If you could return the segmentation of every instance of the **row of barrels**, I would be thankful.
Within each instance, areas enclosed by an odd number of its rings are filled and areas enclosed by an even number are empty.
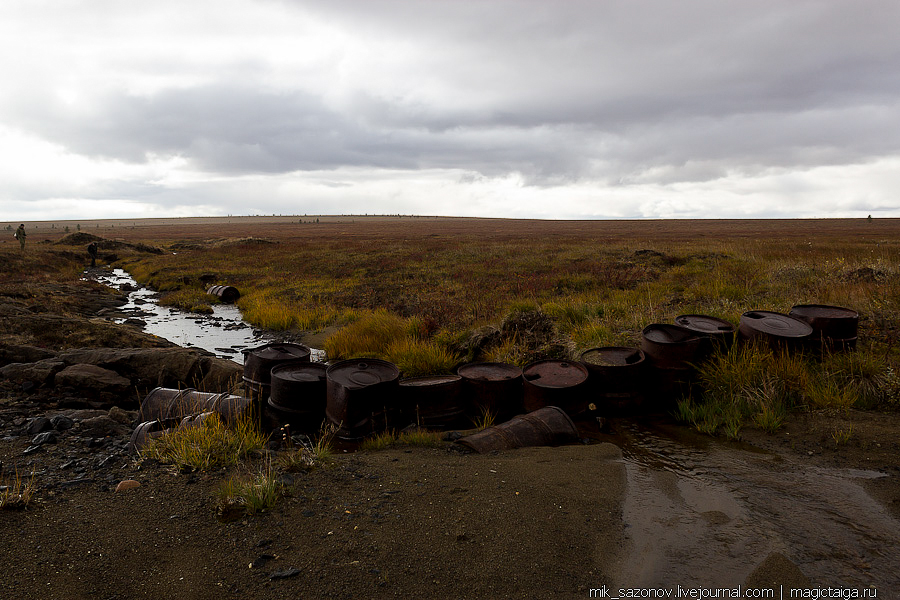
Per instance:
[[[330,365],[310,361],[310,349],[300,344],[272,343],[244,351],[243,380],[247,397],[161,389],[153,390],[142,406],[142,417],[161,421],[206,410],[217,412],[228,420],[255,407],[265,429],[273,430],[288,424],[294,432],[314,432],[325,420],[339,427],[338,436],[354,440],[376,432],[415,424],[430,429],[467,428],[482,411],[490,411],[498,423],[548,407],[559,407],[569,418],[622,415],[667,407],[692,384],[696,366],[717,347],[727,347],[736,340],[755,341],[790,350],[817,346],[843,351],[855,347],[858,314],[849,309],[819,305],[797,305],[786,315],[768,311],[745,312],[738,328],[728,321],[705,315],[680,315],[673,324],[651,324],[644,328],[640,348],[616,347],[592,348],[582,353],[579,361],[541,360],[523,367],[497,362],[474,362],[458,367],[456,374],[402,379],[396,364],[372,358],[347,359]]]

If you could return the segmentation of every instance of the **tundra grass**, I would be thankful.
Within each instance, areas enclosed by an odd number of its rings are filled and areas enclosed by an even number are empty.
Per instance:
[[[0,480],[0,510],[21,510],[27,508],[30,504],[36,491],[35,476],[33,471],[29,477],[23,477],[17,469],[12,479],[8,480]]]
[[[389,431],[381,432],[362,441],[359,447],[361,451],[376,451],[396,447],[437,447],[442,445],[442,434],[439,432],[430,431],[423,429],[416,429],[409,431],[403,431],[398,433],[394,431]]]
[[[252,453],[262,450],[268,438],[259,431],[255,423],[250,419],[241,419],[229,427],[216,415],[211,415],[200,427],[180,429],[176,429],[151,440],[142,452],[143,457],[156,459],[163,463],[172,464],[181,469],[209,470],[236,465]]]

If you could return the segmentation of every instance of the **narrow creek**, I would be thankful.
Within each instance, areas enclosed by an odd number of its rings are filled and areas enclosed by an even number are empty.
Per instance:
[[[255,347],[267,341],[265,332],[255,329],[243,321],[240,311],[235,305],[221,303],[212,305],[213,315],[195,314],[159,305],[157,301],[159,294],[138,284],[127,272],[121,269],[90,274],[90,278],[127,295],[128,302],[119,309],[124,316],[114,320],[120,323],[130,319],[137,319],[144,323],[142,327],[144,331],[185,347],[199,348],[213,353],[220,358],[226,358],[243,365],[242,350]],[[311,360],[325,360],[324,350],[312,349]]]
[[[739,444],[723,442],[682,429],[674,434],[671,427],[659,427],[651,422],[616,419],[612,434],[597,437],[621,447],[627,486],[622,515],[629,543],[616,586],[706,587],[741,582],[771,553],[780,553],[793,562],[817,586],[877,587],[880,597],[889,597],[900,583],[900,523],[864,490],[864,481],[886,476],[876,471],[827,468]],[[265,334],[242,321],[240,311],[234,305],[216,304],[211,315],[196,315],[157,305],[158,294],[140,286],[122,269],[92,277],[129,296],[118,322],[136,318],[144,322],[143,330],[186,347],[198,347],[242,364],[242,350],[266,343]],[[324,351],[314,349],[312,359],[325,361]]]

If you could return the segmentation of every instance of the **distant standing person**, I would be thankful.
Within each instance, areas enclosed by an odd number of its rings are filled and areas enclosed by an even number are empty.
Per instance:
[[[15,238],[19,241],[21,250],[24,251],[26,238],[26,233],[24,224],[20,224],[14,234]]]
[[[98,246],[96,242],[92,242],[87,248],[87,250],[91,258],[91,268],[96,268],[96,262],[98,251]]]

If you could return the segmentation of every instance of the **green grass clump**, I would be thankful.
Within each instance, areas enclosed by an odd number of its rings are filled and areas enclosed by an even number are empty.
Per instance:
[[[376,310],[362,315],[355,321],[331,335],[324,343],[324,348],[330,358],[337,359],[370,356],[374,357],[381,356],[390,345],[411,338],[418,339],[421,335],[421,322],[415,319],[407,319],[391,314],[384,310]]]
[[[33,471],[29,478],[22,477],[17,470],[12,480],[6,482],[0,481],[0,509],[5,510],[21,510],[27,508],[32,501],[36,488]]]
[[[460,355],[440,345],[435,340],[423,340],[412,338],[406,338],[393,341],[386,349],[384,354],[388,360],[396,364],[405,377],[411,377],[446,374],[451,373],[453,369],[460,361]]]
[[[276,472],[269,463],[265,469],[246,477],[233,477],[223,482],[218,491],[218,512],[223,515],[231,513],[237,510],[250,515],[268,510],[274,507],[279,499],[284,493],[283,486]]]
[[[169,292],[163,295],[159,300],[159,305],[173,307],[186,311],[204,314],[211,314],[213,310],[211,305],[219,301],[215,297],[201,290],[194,288],[184,288],[176,291]]]
[[[152,439],[142,452],[142,456],[177,466],[180,469],[206,470],[233,466],[252,453],[263,448],[267,440],[267,436],[261,433],[253,420],[248,418],[238,420],[228,428],[216,414],[211,414],[200,427],[179,428]]]
[[[442,433],[422,429],[416,429],[397,433],[391,430],[381,432],[373,436],[366,438],[360,445],[359,449],[365,451],[375,451],[382,450],[393,447],[436,447],[441,445],[442,441]]]

